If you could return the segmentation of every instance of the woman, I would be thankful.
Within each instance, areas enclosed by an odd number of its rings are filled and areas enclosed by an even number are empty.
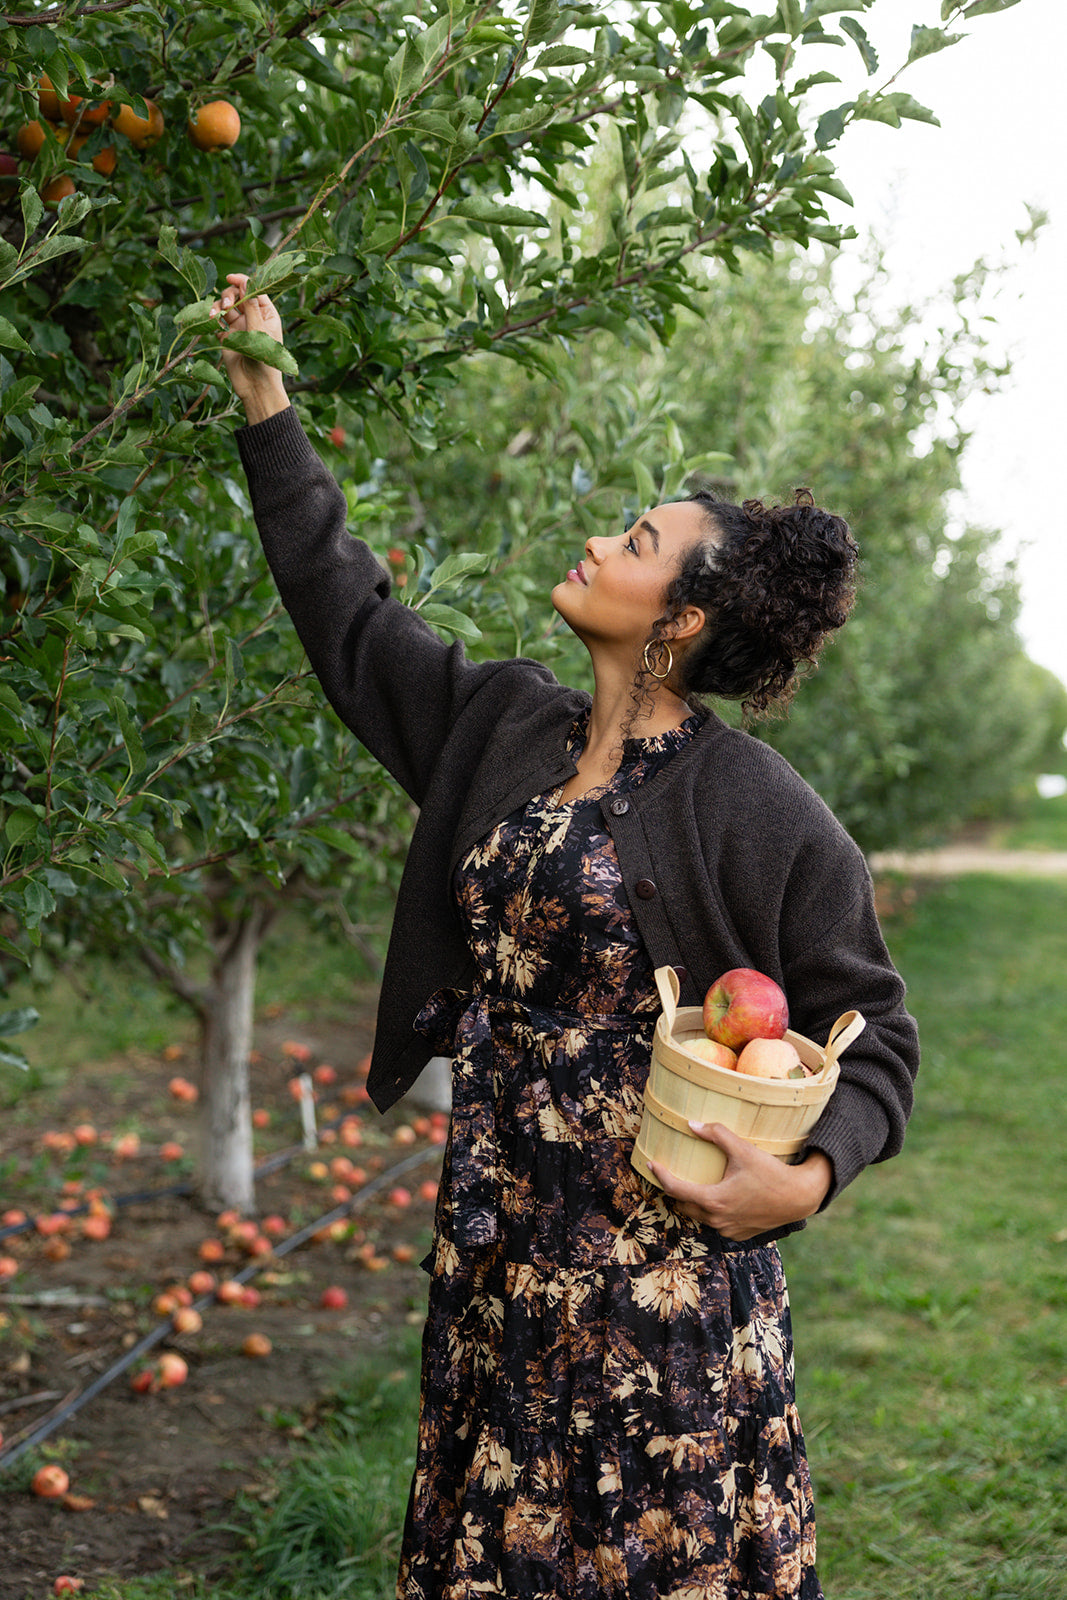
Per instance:
[[[389,579],[366,546],[345,533],[345,500],[299,428],[277,372],[226,350],[223,356],[250,423],[237,436],[267,557],[313,667],[337,712],[420,806],[390,940],[369,1089],[382,1110],[401,1095],[433,1052],[454,1057],[453,1117],[431,1256],[418,1453],[396,1593],[405,1600],[467,1600],[468,1596],[723,1600],[819,1597],[809,1476],[794,1402],[788,1305],[776,1241],[826,1204],[867,1164],[900,1150],[917,1062],[916,1033],[879,931],[863,857],[818,798],[770,748],[690,703],[695,691],[737,696],[758,707],[788,695],[797,667],[848,614],[856,549],[845,524],[811,505],[726,507],[704,498],[656,506],[619,536],[592,539],[551,599],[590,652],[594,695],[563,688],[541,664],[519,660],[473,664],[389,596]],[[699,1130],[729,1158],[722,1182],[701,1188],[659,1171],[660,1191],[629,1166],[657,1009],[654,968],[677,967],[685,1001],[695,1004],[724,969],[753,966],[783,985],[797,1030],[822,1041],[839,1013],[856,1006],[868,1021],[799,1165],[787,1166],[716,1124]],[[282,334],[275,309],[234,274],[219,308],[224,325]]]

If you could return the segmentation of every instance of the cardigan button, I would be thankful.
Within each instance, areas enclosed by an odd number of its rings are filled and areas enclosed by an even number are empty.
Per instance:
[[[630,808],[630,802],[622,797],[611,800],[609,808],[613,816],[620,817],[626,815]]]
[[[641,878],[635,884],[635,893],[640,899],[648,900],[656,896],[657,892],[657,887],[653,880],[646,878]]]
[[[674,970],[677,976],[680,985],[684,985],[688,976],[688,969],[683,965],[675,965]]]

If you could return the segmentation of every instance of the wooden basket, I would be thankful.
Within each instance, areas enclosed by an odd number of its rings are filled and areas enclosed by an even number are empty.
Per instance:
[[[787,1163],[798,1159],[808,1136],[826,1105],[839,1076],[838,1056],[863,1030],[866,1020],[856,1011],[848,1011],[836,1021],[824,1048],[790,1029],[784,1035],[815,1075],[801,1079],[766,1079],[716,1066],[689,1051],[686,1042],[706,1037],[701,1007],[678,1007],[679,983],[673,967],[659,968],[655,975],[663,1007],[654,1032],[651,1068],[645,1090],[643,1118],[631,1158],[632,1166],[650,1182],[656,1184],[647,1162],[657,1161],[678,1177],[699,1184],[717,1183],[725,1172],[726,1156],[719,1147],[691,1133],[689,1121],[721,1123]]]

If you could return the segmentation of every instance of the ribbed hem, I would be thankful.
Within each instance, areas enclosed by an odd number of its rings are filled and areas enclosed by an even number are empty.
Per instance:
[[[305,433],[294,408],[290,407],[259,423],[238,428],[234,436],[238,445],[242,463],[248,476],[268,476],[306,469],[309,464],[318,464],[319,459]]]

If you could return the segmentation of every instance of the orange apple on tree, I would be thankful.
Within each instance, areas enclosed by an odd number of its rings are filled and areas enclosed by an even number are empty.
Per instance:
[[[774,980],[754,969],[736,968],[721,975],[706,993],[702,1014],[707,1038],[738,1052],[754,1038],[780,1039],[788,1028],[789,1015],[786,997]]]

